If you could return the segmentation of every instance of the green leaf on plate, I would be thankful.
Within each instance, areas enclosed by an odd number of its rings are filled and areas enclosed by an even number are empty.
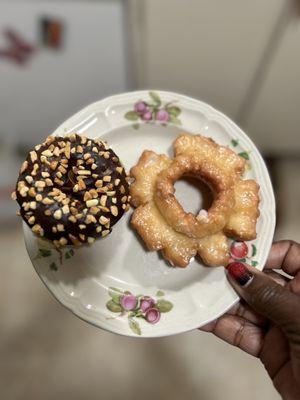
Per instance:
[[[237,154],[247,160],[249,160],[249,154],[246,152],[241,152]]]
[[[163,291],[159,290],[158,290],[156,294],[157,297],[161,297],[165,295],[165,293]]]
[[[118,304],[115,303],[113,299],[109,300],[106,304],[107,309],[111,311],[112,312],[117,313],[122,312],[122,307]]]
[[[173,309],[173,304],[169,301],[163,299],[159,299],[156,304],[156,306],[161,313],[165,313],[171,311],[172,307]]]
[[[252,246],[252,257],[254,257],[257,253],[257,248],[254,244],[250,245]]]
[[[131,318],[127,319],[129,320],[129,326],[130,328],[135,334],[140,335],[141,335],[141,330],[139,325],[138,322],[137,322]]]
[[[232,139],[231,141],[231,145],[234,147],[238,146],[239,142],[237,139]]]
[[[149,95],[155,103],[159,106],[161,105],[161,101],[160,97],[156,92],[152,91],[151,92],[150,90]]]
[[[236,259],[237,262],[245,263],[246,262],[246,258],[242,258],[240,259]]]
[[[139,119],[139,115],[134,111],[129,111],[123,116],[127,119],[131,121],[135,121]]]
[[[254,267],[256,267],[258,264],[258,262],[256,261],[251,261],[251,265]]]
[[[51,256],[51,250],[47,249],[39,248],[39,253],[41,257],[47,257]]]
[[[140,124],[138,123],[136,123],[132,125],[133,128],[137,130],[138,128],[139,130]]]
[[[181,122],[179,118],[175,117],[172,115],[170,115],[170,117],[169,122],[177,125],[181,125]]]
[[[74,251],[75,250],[71,249],[70,248],[69,253],[72,257],[74,255]]]
[[[58,270],[57,266],[55,262],[52,262],[49,267],[50,267],[50,270],[57,271]]]
[[[111,287],[109,287],[108,292],[109,295],[115,303],[119,305],[120,303],[120,299],[123,294],[124,296],[124,292],[117,288]]]
[[[171,115],[174,117],[178,117],[179,114],[180,116],[181,110],[179,107],[175,106],[169,106],[167,107],[166,108],[166,109],[169,113]]]

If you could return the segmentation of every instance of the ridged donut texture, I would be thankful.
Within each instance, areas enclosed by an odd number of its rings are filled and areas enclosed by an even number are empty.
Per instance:
[[[134,181],[131,185],[132,204],[136,207],[131,222],[150,250],[161,250],[163,257],[173,265],[183,267],[187,266],[191,258],[198,254],[205,264],[215,266],[228,264],[229,258],[229,236],[238,240],[250,240],[256,238],[256,224],[259,213],[259,185],[253,180],[243,180],[242,175],[245,169],[245,160],[227,147],[219,145],[209,138],[199,135],[194,135],[183,133],[173,142],[175,156],[173,160],[164,155],[159,155],[152,151],[147,150],[143,152],[136,166],[131,169],[131,175]],[[176,198],[174,184],[182,176],[192,176],[204,180],[211,188],[214,195],[214,201],[210,208],[197,216],[190,213],[186,213]]]
[[[21,167],[14,196],[20,206],[20,215],[34,233],[51,241],[57,247],[68,245],[74,245],[78,246],[84,243],[93,243],[96,238],[104,237],[110,233],[112,228],[129,208],[130,201],[128,179],[126,173],[118,157],[106,143],[98,139],[91,139],[74,133],[64,137],[49,136],[44,143],[37,145],[28,155]]]

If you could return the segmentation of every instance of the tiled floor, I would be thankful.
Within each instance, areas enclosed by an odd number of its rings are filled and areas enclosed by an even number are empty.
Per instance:
[[[0,330],[0,398],[4,400],[42,400],[62,399],[66,400],[97,399],[113,400],[162,399],[241,400],[251,400],[255,399],[274,400],[279,399],[263,368],[257,360],[223,343],[211,335],[197,331],[173,337],[153,340],[136,340],[118,336],[97,329],[81,321],[57,303],[46,290],[34,271],[25,252],[20,224],[0,232],[0,313],[1,317]],[[295,183],[299,179],[299,164],[295,165],[291,163],[281,166],[283,195],[287,196],[289,206],[282,215],[282,225],[278,227],[277,238],[289,237],[299,241],[300,189]]]

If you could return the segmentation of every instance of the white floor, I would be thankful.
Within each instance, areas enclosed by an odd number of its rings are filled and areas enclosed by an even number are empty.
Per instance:
[[[46,290],[31,266],[24,247],[20,223],[8,229],[7,226],[0,230],[0,369],[0,398],[4,400],[50,400],[54,399],[75,400],[87,399],[92,400],[179,399],[224,400],[251,400],[255,399],[274,400],[279,398],[259,361],[224,343],[209,334],[197,331],[173,337],[153,340],[136,340],[118,336],[99,330],[81,321],[57,303]],[[300,242],[300,203],[299,164],[291,162],[281,166],[282,190],[276,195],[285,197],[288,205],[282,215],[282,223],[276,234],[277,238],[291,238]]]

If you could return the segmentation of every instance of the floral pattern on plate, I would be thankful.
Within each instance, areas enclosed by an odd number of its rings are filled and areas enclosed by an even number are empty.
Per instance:
[[[125,113],[124,117],[128,120],[135,122],[133,125],[133,128],[138,129],[139,125],[138,121],[142,121],[146,123],[152,123],[156,122],[160,123],[164,126],[168,126],[166,125],[169,124],[181,125],[181,121],[178,116],[181,114],[181,110],[176,104],[175,106],[175,101],[163,103],[160,97],[157,93],[153,91],[149,91],[149,96],[151,100],[141,100],[137,101],[134,105],[134,109]]]
[[[162,313],[166,313],[172,310],[173,304],[169,301],[163,298],[164,294],[165,293],[159,290],[156,294],[157,299],[142,294],[136,295],[133,294],[129,291],[124,291],[118,288],[111,287],[107,289],[110,297],[106,304],[107,309],[112,312],[120,314],[117,317],[127,316],[130,329],[137,335],[142,335],[142,333],[138,319],[142,319],[151,324],[157,324],[160,320]]]
[[[234,241],[231,243],[230,252],[230,261],[228,262],[239,262],[246,263],[254,267],[258,266],[258,262],[253,258],[256,256],[257,252],[257,248],[255,244],[250,244],[250,245],[243,241]]]
[[[72,247],[68,247],[62,250],[62,249],[57,250],[57,249],[53,247],[51,243],[47,241],[42,239],[37,239],[38,245],[38,251],[34,258],[36,260],[46,258],[49,262],[49,269],[53,271],[57,271],[58,269],[58,265],[62,265],[64,261],[70,259],[73,255],[74,257],[74,250]]]

